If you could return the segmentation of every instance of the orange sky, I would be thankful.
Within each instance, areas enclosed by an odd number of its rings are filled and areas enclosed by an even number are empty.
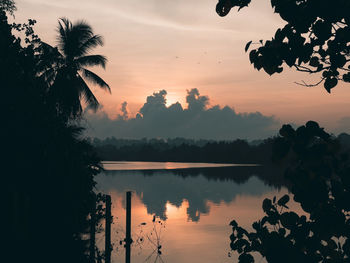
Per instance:
[[[110,117],[114,118],[118,113],[122,102],[127,101],[131,112],[135,114],[145,101],[146,97],[156,91],[163,89],[167,90],[169,103],[178,101],[185,106],[186,89],[198,88],[202,95],[208,95],[212,105],[231,106],[238,112],[254,112],[259,111],[265,115],[274,115],[283,122],[301,123],[311,119],[319,121],[321,125],[334,130],[339,119],[350,115],[346,110],[350,105],[350,92],[345,84],[339,85],[330,95],[321,87],[307,88],[296,85],[293,81],[310,80],[308,75],[287,70],[283,74],[270,77],[266,73],[255,71],[249,62],[248,55],[244,53],[244,45],[250,40],[268,39],[273,35],[277,27],[283,25],[282,21],[273,11],[268,0],[253,1],[252,6],[238,13],[233,10],[227,17],[221,18],[215,12],[216,0],[73,0],[17,0],[16,20],[21,23],[27,18],[37,19],[36,31],[43,41],[54,45],[58,17],[65,16],[72,20],[83,19],[92,25],[96,33],[103,35],[105,39],[105,46],[95,51],[107,56],[109,61],[106,71],[95,69],[111,86],[112,96],[93,87],[97,97]]]

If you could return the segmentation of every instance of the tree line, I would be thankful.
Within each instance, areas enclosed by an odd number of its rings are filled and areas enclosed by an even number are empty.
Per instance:
[[[90,141],[96,148],[97,153],[101,160],[110,161],[158,161],[189,162],[229,163],[269,164],[279,162],[278,155],[282,147],[280,135],[263,140],[248,142],[249,141],[239,139],[231,141],[199,140],[180,138],[158,139],[118,139],[114,137],[109,137],[103,140],[96,138],[90,138]],[[337,137],[344,150],[350,147],[350,135],[343,133]]]

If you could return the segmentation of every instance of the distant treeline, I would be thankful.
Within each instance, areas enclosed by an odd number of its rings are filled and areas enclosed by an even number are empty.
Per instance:
[[[92,144],[97,148],[98,155],[102,160],[111,161],[162,161],[185,162],[202,162],[225,163],[268,163],[274,158],[273,154],[279,146],[279,141],[280,137],[277,136],[259,141],[255,141],[250,143],[245,140],[239,139],[232,141],[195,140],[182,138],[166,139],[118,139],[113,137],[102,140],[97,138],[91,139]],[[350,135],[343,133],[337,137],[345,148],[350,146]]]
[[[118,139],[114,137],[110,137],[103,140],[97,138],[91,139],[92,144],[97,148],[97,153],[102,160],[111,161],[162,161],[185,162],[200,162],[223,163],[256,163],[263,164],[270,163],[274,158],[273,152],[278,152],[280,136],[276,136],[259,141],[248,142],[244,140],[239,139],[232,141],[196,140],[183,138],[161,139]],[[350,148],[350,135],[343,133],[338,136],[341,145],[345,148]]]
[[[251,145],[245,140],[226,141],[194,140],[181,138],[167,139],[142,139],[138,140],[118,139],[113,137],[102,140],[98,139],[92,139],[92,143],[97,149],[99,157],[107,161],[162,161],[185,162],[204,162],[239,163],[262,162],[267,152],[271,152],[272,139],[268,139],[257,145]]]

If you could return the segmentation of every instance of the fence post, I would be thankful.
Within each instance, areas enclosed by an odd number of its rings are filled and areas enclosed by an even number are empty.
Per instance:
[[[110,195],[106,195],[106,217],[105,236],[105,263],[110,263],[111,261],[111,253],[112,249],[111,242],[111,224],[112,220],[111,209],[111,197]]]
[[[133,241],[131,237],[131,192],[129,191],[127,192],[126,193],[126,228],[125,249],[126,247],[125,261],[126,263],[130,263],[131,251],[131,244]]]

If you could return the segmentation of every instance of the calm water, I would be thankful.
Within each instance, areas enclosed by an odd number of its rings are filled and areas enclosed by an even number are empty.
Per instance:
[[[106,161],[102,162],[105,169],[108,170],[161,170],[174,169],[197,168],[203,168],[222,167],[226,167],[257,166],[254,164],[231,164],[209,163],[190,163],[168,162],[130,162],[124,161],[126,162],[120,162]]]
[[[233,218],[243,227],[250,227],[252,223],[263,216],[261,207],[262,201],[265,197],[281,196],[288,191],[283,188],[278,189],[266,185],[259,177],[259,167],[245,167],[241,166],[225,167],[209,164],[137,163],[109,163],[104,168],[117,170],[108,170],[97,178],[97,190],[112,195],[112,213],[115,221],[112,227],[112,240],[114,247],[112,254],[112,262],[125,262],[124,248],[120,241],[125,238],[125,191],[132,191],[132,236],[133,240],[131,262],[165,262],[169,263],[188,262],[194,263],[231,262],[236,262],[236,255],[229,256],[229,236],[232,232],[229,223]],[[103,248],[104,243],[102,234],[97,242]],[[169,167],[174,168],[191,168],[193,169],[161,170]],[[161,255],[157,253],[157,248],[161,244]],[[156,219],[153,223],[154,215]]]

